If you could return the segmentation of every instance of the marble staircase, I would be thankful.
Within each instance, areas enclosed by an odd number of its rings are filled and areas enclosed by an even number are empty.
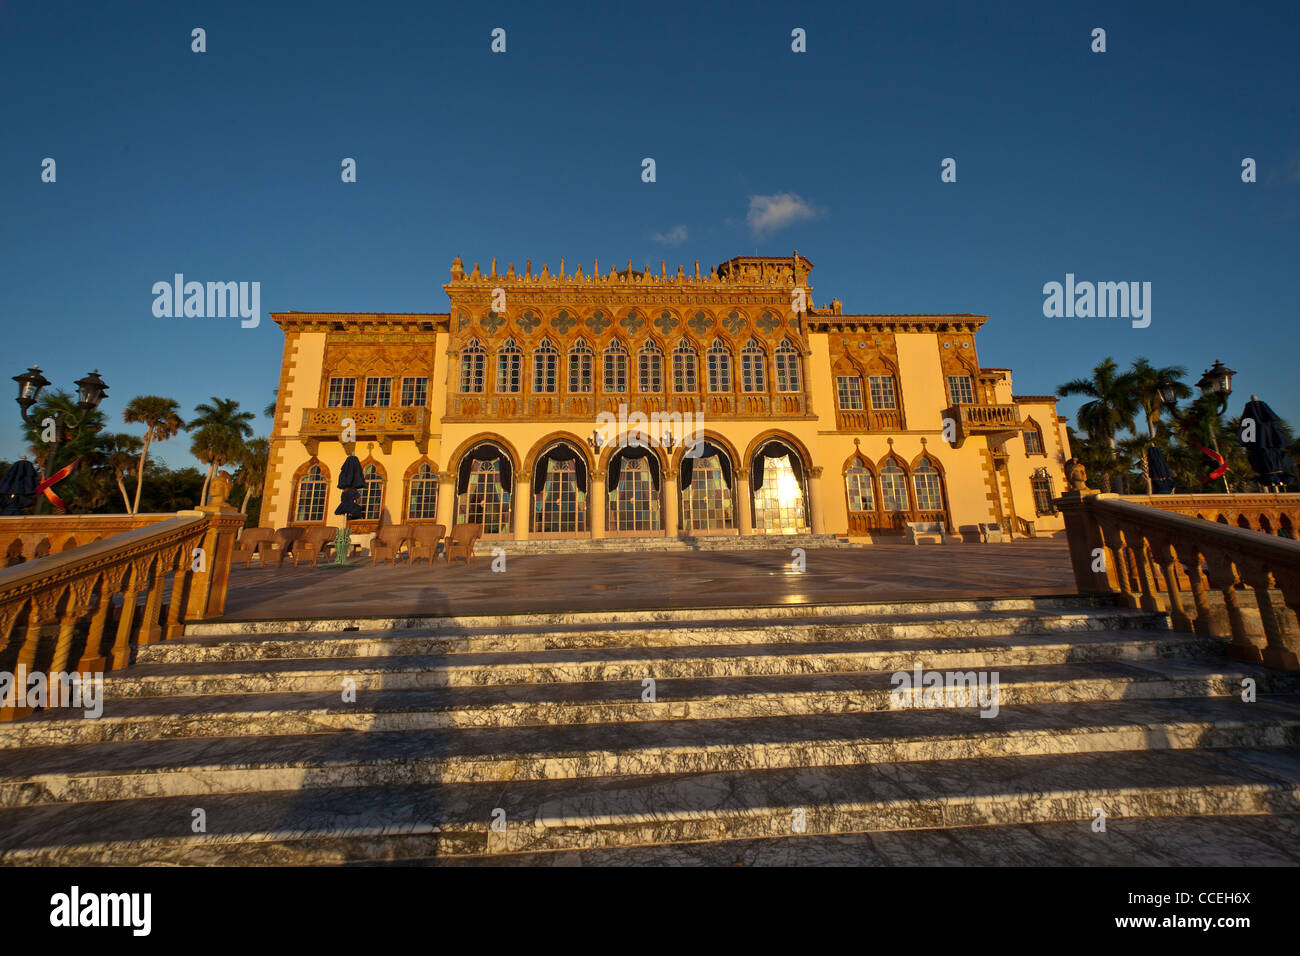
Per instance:
[[[290,864],[398,862],[414,864],[801,863],[1300,862],[1278,835],[1300,833],[1300,679],[1227,659],[1221,641],[1172,632],[1163,615],[1120,608],[1106,599],[1057,597],[463,617],[203,623],[179,640],[141,647],[135,667],[106,676],[103,716],[86,720],[59,710],[0,726],[0,862],[7,864]],[[890,675],[919,666],[926,671],[998,672],[998,713],[922,700],[901,708]],[[1256,681],[1257,701],[1242,701],[1244,678]],[[1106,813],[1106,833],[1091,828],[1097,809]]]

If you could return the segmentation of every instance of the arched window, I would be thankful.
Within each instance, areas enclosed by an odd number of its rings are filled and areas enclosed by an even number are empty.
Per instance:
[[[651,456],[634,448],[616,454],[610,461],[607,522],[608,530],[617,532],[638,531],[660,531],[660,500],[657,473],[653,468]]]
[[[409,519],[431,519],[436,517],[437,508],[438,477],[428,463],[423,463],[411,478],[409,486],[407,515]]]
[[[497,380],[496,389],[498,393],[517,393],[521,391],[522,364],[522,351],[516,344],[512,338],[508,338],[497,351]]]
[[[883,510],[887,512],[905,512],[910,511],[909,499],[905,471],[891,458],[880,471],[881,494]]]
[[[1042,433],[1036,423],[1030,420],[1028,429],[1023,432],[1023,438],[1026,455],[1044,455],[1045,453],[1043,437]]]
[[[499,447],[491,443],[481,443],[465,454],[460,463],[457,474],[455,524],[482,524],[484,534],[497,534],[510,531],[512,474],[510,461]]]
[[[766,392],[766,381],[765,354],[761,346],[755,339],[750,338],[741,352],[742,370],[742,388],[744,392]]]
[[[797,392],[801,390],[800,364],[799,353],[787,339],[782,341],[776,350],[775,355],[776,386],[777,392]]]
[[[656,343],[652,340],[647,340],[638,354],[639,388],[642,393],[658,393],[662,391],[662,367],[663,355]]]
[[[363,472],[366,483],[360,502],[364,510],[362,520],[379,520],[383,499],[383,478],[374,464],[366,465]]]
[[[587,531],[587,470],[585,461],[577,450],[569,443],[561,442],[549,447],[537,460],[532,480],[533,507],[532,512],[532,531],[539,533],[579,533]]]
[[[544,338],[534,350],[534,366],[533,389],[534,393],[554,393],[558,391],[558,352],[549,340]]]
[[[570,393],[577,394],[591,393],[593,389],[593,355],[591,349],[583,339],[578,339],[569,350],[568,358],[569,364],[568,380]]]
[[[314,464],[298,483],[295,515],[298,522],[312,522],[323,521],[327,491],[327,485],[320,466]]]
[[[922,458],[913,472],[913,482],[915,489],[918,510],[928,512],[943,511],[943,505],[940,475],[932,463],[928,458]]]
[[[485,388],[486,351],[477,339],[471,339],[463,348],[461,352],[460,379],[460,392],[465,393],[482,393]]]
[[[625,348],[618,339],[612,339],[604,353],[604,364],[603,373],[604,391],[614,393],[625,393],[628,389],[628,356]]]
[[[751,470],[751,483],[753,490],[754,530],[770,533],[794,533],[806,531],[808,527],[801,481],[792,462],[794,456],[787,447],[779,443],[770,443],[755,455]]]
[[[715,339],[707,351],[708,375],[708,392],[727,393],[732,391],[731,376],[731,353],[724,343],[719,339]]]
[[[698,393],[698,373],[697,362],[698,358],[695,348],[685,339],[681,339],[675,349],[672,356],[673,388],[674,393]]]
[[[706,442],[700,459],[683,458],[681,476],[682,528],[688,531],[732,529],[734,525],[734,513],[731,482],[731,464],[722,450]]]
[[[848,507],[851,512],[862,512],[875,510],[872,473],[859,462],[855,462],[845,473],[846,490],[848,498]]]

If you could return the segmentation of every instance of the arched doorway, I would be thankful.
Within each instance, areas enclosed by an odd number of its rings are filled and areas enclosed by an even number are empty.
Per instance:
[[[606,530],[608,534],[618,535],[658,533],[661,529],[661,507],[660,503],[661,473],[658,457],[647,447],[628,445],[615,452],[609,459],[607,484],[608,492]]]
[[[481,524],[485,535],[511,533],[513,469],[510,456],[501,446],[491,441],[483,441],[470,448],[462,457],[457,472],[455,524]]]
[[[546,447],[534,462],[532,479],[531,532],[538,534],[574,534],[587,533],[589,529],[587,511],[588,487],[588,471],[585,457],[570,441],[558,440]]]
[[[778,438],[772,438],[764,442],[753,454],[750,468],[754,529],[758,533],[781,534],[808,533],[809,527],[804,463],[799,453],[788,443]]]
[[[704,440],[698,457],[682,455],[680,469],[681,528],[684,533],[704,533],[729,531],[736,527],[733,487],[734,470],[731,457],[722,447],[709,440]]]

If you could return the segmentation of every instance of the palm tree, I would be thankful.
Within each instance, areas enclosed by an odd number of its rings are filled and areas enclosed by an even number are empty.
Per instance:
[[[124,477],[135,469],[143,444],[142,439],[125,433],[116,433],[104,436],[103,441],[105,456],[105,467],[111,473],[124,502],[124,513],[130,514],[134,513],[131,499],[127,492],[124,482]]]
[[[265,479],[269,460],[269,440],[263,437],[258,437],[244,443],[237,460],[239,465],[238,479],[244,490],[239,512],[246,514],[246,509],[253,489],[258,488],[260,497],[261,492],[260,487]]]
[[[1180,380],[1188,374],[1184,366],[1153,367],[1145,357],[1135,359],[1128,374],[1133,382],[1135,399],[1145,415],[1149,437],[1154,440],[1164,405],[1159,388],[1162,381],[1167,379],[1172,385],[1176,398],[1185,399],[1192,396],[1193,389]]]
[[[198,459],[208,465],[200,499],[206,504],[208,488],[212,478],[219,467],[235,459],[244,439],[252,434],[251,422],[255,417],[254,412],[240,412],[238,400],[222,399],[213,396],[210,404],[203,403],[195,406],[195,416],[186,428],[197,433],[191,448]]]
[[[176,435],[186,425],[178,415],[179,405],[175,400],[159,396],[148,395],[134,397],[123,411],[124,422],[128,424],[142,424],[146,427],[139,456],[134,501],[129,507],[129,514],[138,513],[148,451],[152,441],[165,441]]]
[[[90,481],[88,468],[94,463],[99,441],[98,436],[104,425],[104,414],[98,410],[82,411],[75,396],[61,389],[43,392],[29,412],[30,423],[25,423],[23,431],[29,452],[41,465],[45,478],[70,462],[81,458],[84,469],[80,467],[53,491],[73,508]],[[60,440],[56,452],[46,437],[51,426],[46,424],[51,418]],[[64,427],[64,422],[79,422],[78,428],[69,434]],[[45,498],[36,501],[35,513],[40,513],[45,508]]]
[[[1131,429],[1138,409],[1132,376],[1127,373],[1120,373],[1113,358],[1108,357],[1095,367],[1091,379],[1074,379],[1058,387],[1057,394],[1062,397],[1081,395],[1091,398],[1080,407],[1075,417],[1079,427],[1086,431],[1090,437],[1105,442],[1109,449],[1112,466],[1102,473],[1106,492],[1111,491],[1111,476],[1118,468],[1116,434],[1123,429]]]
[[[278,399],[278,387],[273,390],[273,400],[267,405],[266,405],[263,411],[263,415],[274,420]]]

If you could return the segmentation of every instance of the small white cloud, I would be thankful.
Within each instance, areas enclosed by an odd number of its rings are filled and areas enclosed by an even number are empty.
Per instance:
[[[756,234],[763,234],[784,228],[796,222],[817,218],[822,212],[795,194],[783,193],[768,195],[752,195],[746,220],[751,230]]]
[[[679,245],[687,241],[688,237],[688,231],[686,226],[678,224],[666,233],[656,233],[651,237],[654,241],[662,243],[666,245],[675,246]]]

